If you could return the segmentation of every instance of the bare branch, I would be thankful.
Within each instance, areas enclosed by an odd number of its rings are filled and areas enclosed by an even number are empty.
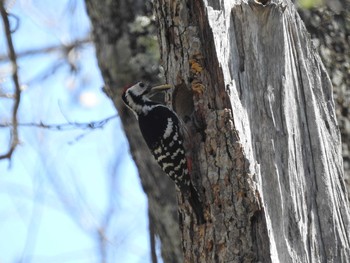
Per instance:
[[[71,43],[67,44],[62,43],[62,44],[55,45],[44,47],[36,48],[29,50],[18,52],[17,53],[17,57],[24,57],[34,55],[38,55],[47,53],[58,52],[62,52],[67,54],[67,53],[73,49],[81,46],[85,44],[91,43],[91,41],[92,41],[90,37],[86,37],[86,38],[76,40]],[[0,62],[5,61],[9,59],[7,55],[3,54],[0,54]]]
[[[79,129],[83,130],[90,129],[94,129],[101,128],[114,118],[118,117],[117,113],[116,115],[111,116],[101,120],[89,122],[70,122],[58,124],[46,124],[42,122],[38,123],[31,122],[27,123],[16,123],[16,126],[29,127],[41,128],[46,129],[59,131],[70,130]],[[4,128],[13,127],[13,123],[5,123],[1,124],[0,122],[0,128]]]
[[[13,99],[15,98],[15,95],[14,94],[6,93],[2,93],[0,90],[0,98]]]
[[[13,44],[11,34],[10,24],[8,19],[8,15],[4,5],[4,0],[0,0],[0,13],[2,17],[4,29],[6,36],[8,51],[9,58],[11,62],[12,66],[12,78],[15,88],[15,99],[12,112],[12,122],[11,139],[10,148],[6,154],[0,155],[0,159],[7,159],[11,160],[11,156],[19,142],[18,136],[17,123],[17,113],[20,103],[21,93],[18,75],[18,67],[16,59],[16,55]]]

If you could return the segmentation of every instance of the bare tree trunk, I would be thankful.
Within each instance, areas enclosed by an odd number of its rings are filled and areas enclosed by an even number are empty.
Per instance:
[[[148,24],[147,6],[145,2],[137,0],[128,1],[122,0],[110,1],[86,0],[87,10],[93,26],[93,34],[99,66],[106,85],[105,89],[111,98],[119,114],[130,145],[130,150],[138,168],[143,188],[148,198],[150,223],[155,224],[149,227],[155,230],[149,232],[160,237],[161,243],[162,256],[165,262],[183,262],[178,223],[178,216],[174,185],[161,170],[154,160],[141,135],[136,119],[124,105],[121,100],[122,87],[127,84],[131,84],[143,80],[155,83],[160,81],[158,66],[159,58],[159,50],[157,50],[157,41],[154,37],[152,24]]]
[[[325,66],[332,82],[333,88],[334,98],[336,106],[336,114],[341,134],[342,142],[342,153],[344,165],[344,175],[349,195],[350,189],[350,47],[349,43],[350,39],[350,1],[346,0],[330,0],[324,2],[324,5],[310,9],[299,9],[298,11],[302,18],[309,32]]]
[[[155,0],[156,17],[158,21],[161,50],[167,81],[176,87],[172,103],[179,114],[187,123],[190,140],[188,147],[193,159],[193,178],[201,192],[208,223],[198,226],[186,205],[181,201],[181,224],[185,262],[350,262],[349,239],[349,205],[343,178],[340,135],[335,115],[331,83],[323,66],[311,43],[303,24],[290,1],[260,1],[268,5],[253,1],[185,1]]]

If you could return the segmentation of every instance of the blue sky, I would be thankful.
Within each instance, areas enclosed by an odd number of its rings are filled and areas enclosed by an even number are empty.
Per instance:
[[[21,143],[14,153],[10,168],[8,161],[0,161],[0,263],[25,262],[101,262],[101,254],[105,253],[107,262],[150,262],[147,226],[147,202],[140,185],[136,170],[128,152],[128,145],[120,126],[119,119],[115,118],[100,129],[91,131],[85,130],[53,131],[31,127],[20,127],[19,132]],[[23,89],[18,118],[20,123],[31,122],[50,124],[73,122],[88,122],[102,119],[116,114],[114,107],[101,91],[103,84],[96,62],[93,45],[88,44],[69,55],[70,61],[78,67],[76,74],[72,74],[72,68],[66,63],[65,56],[58,52],[21,58],[17,61],[20,68],[20,80]],[[66,43],[87,37],[91,29],[82,0],[71,1],[17,0],[10,10],[19,20],[18,28],[13,35],[14,44],[17,52]],[[13,93],[9,64],[2,61],[0,65],[0,93]],[[0,123],[9,122],[13,101],[0,97]],[[9,129],[1,128],[0,133],[0,150],[2,154],[8,149]],[[3,29],[1,23],[0,38],[0,55],[7,53]],[[102,249],[98,237],[98,230],[104,227],[106,241]],[[15,18],[9,17],[13,26],[16,22]]]

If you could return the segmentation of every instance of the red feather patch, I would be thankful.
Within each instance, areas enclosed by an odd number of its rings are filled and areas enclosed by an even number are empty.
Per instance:
[[[123,93],[124,93],[131,87],[135,85],[136,84],[127,84],[129,85],[125,85],[123,88]]]

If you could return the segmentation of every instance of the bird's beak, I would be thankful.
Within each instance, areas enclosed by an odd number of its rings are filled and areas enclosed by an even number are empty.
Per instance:
[[[165,84],[163,85],[155,86],[150,88],[148,96],[151,97],[158,93],[162,91],[165,91],[169,89],[173,88],[173,86],[169,84]]]
[[[169,84],[165,84],[163,85],[155,86],[151,88],[151,92],[155,92],[156,94],[156,92],[165,91],[169,89],[173,88],[173,86]]]

